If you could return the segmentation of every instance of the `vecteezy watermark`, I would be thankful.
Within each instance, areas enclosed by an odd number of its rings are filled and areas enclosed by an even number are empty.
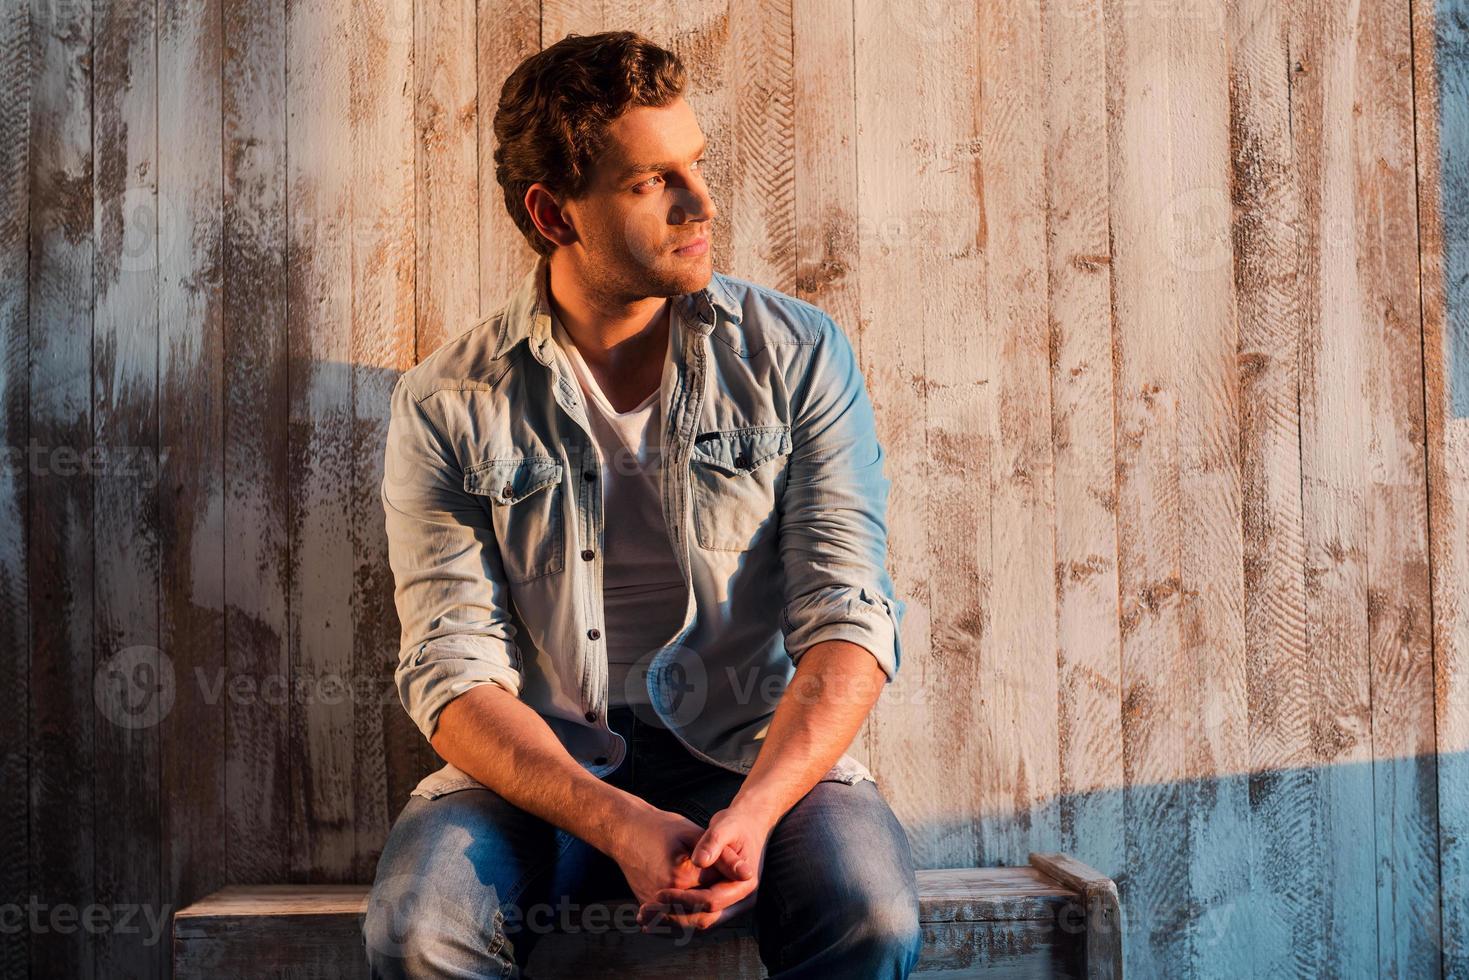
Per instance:
[[[146,729],[158,725],[172,709],[177,693],[174,669],[170,658],[156,647],[141,645],[124,648],[103,663],[94,674],[94,701],[100,713],[113,724],[122,729]]]
[[[7,470],[13,473],[23,472],[36,477],[106,476],[110,478],[137,480],[140,486],[151,488],[157,485],[162,468],[167,461],[170,450],[167,446],[157,449],[150,445],[94,445],[86,447],[44,444],[31,438],[24,446],[14,445],[0,447],[0,459]]]
[[[193,666],[180,674],[169,655],[150,645],[125,647],[99,665],[94,675],[94,703],[102,716],[121,729],[147,729],[162,723],[183,693],[189,703],[210,706],[354,705],[375,707],[397,705],[399,696],[390,672],[344,675],[336,673],[250,673],[232,672],[224,666]]]
[[[678,643],[657,670],[650,670],[653,659],[659,651],[651,651],[642,657],[633,673],[648,675],[648,684],[653,704],[676,727],[687,726],[700,716],[707,703],[710,692],[709,678],[703,656],[694,648]]]
[[[261,675],[232,673],[223,668],[206,669],[197,666],[191,673],[204,704],[215,705],[225,700],[231,705],[333,705],[346,704],[376,706],[396,704],[399,699],[391,676],[365,674],[346,676],[332,672],[316,674],[301,673],[290,677],[275,672]]]
[[[624,700],[635,705],[650,699],[662,717],[680,728],[693,722],[713,699],[719,703],[746,706],[758,703],[774,710],[783,699],[792,698],[803,704],[870,704],[880,696],[890,702],[919,705],[927,703],[927,686],[900,673],[891,683],[884,675],[854,674],[822,678],[802,677],[778,659],[766,664],[749,664],[739,667],[709,663],[706,654],[686,644],[676,644],[654,670],[653,662],[664,648],[649,650],[629,667],[624,682]]]
[[[504,928],[512,932],[518,930],[546,934],[553,933],[572,934],[581,932],[599,934],[612,930],[632,934],[640,933],[644,930],[637,920],[639,904],[631,897],[623,901],[575,902],[564,894],[554,902],[538,902],[523,906],[513,902],[500,908]],[[667,934],[678,947],[688,943],[696,931],[691,927],[659,917],[648,925],[647,932],[654,935]]]
[[[46,903],[34,894],[24,903],[0,904],[0,935],[39,934],[53,933],[67,935],[80,931],[89,934],[140,935],[144,946],[153,946],[163,940],[173,906],[129,903],[76,905],[72,903]]]
[[[235,671],[222,664],[176,667],[173,658],[154,646],[137,645],[124,648],[98,665],[94,677],[94,702],[100,715],[122,729],[148,729],[163,722],[181,699],[188,705],[225,708],[350,705],[375,709],[399,705],[400,695],[389,667],[347,674],[315,671],[304,664],[292,672]],[[660,709],[660,717],[679,728],[694,723],[714,697],[719,704],[761,704],[773,711],[785,697],[804,703],[871,703],[878,698],[914,705],[927,703],[927,687],[915,677],[900,674],[892,683],[874,673],[804,679],[782,660],[740,666],[709,664],[707,655],[692,646],[677,643],[650,677],[650,667],[663,647],[648,650],[628,670],[622,690],[626,702],[637,705],[650,701]]]
[[[432,875],[407,873],[392,876],[375,884],[369,898],[364,934],[368,950],[384,956],[402,959],[441,944],[450,949],[462,947],[465,938],[474,938],[476,947],[501,948],[500,957],[509,958],[501,940],[513,944],[519,935],[534,935],[619,932],[637,934],[644,931],[637,921],[638,902],[630,895],[625,898],[583,902],[564,894],[553,901],[500,901],[495,885],[474,889],[469,893],[447,893]],[[667,936],[677,947],[687,944],[698,930],[663,918],[647,925],[647,934]]]

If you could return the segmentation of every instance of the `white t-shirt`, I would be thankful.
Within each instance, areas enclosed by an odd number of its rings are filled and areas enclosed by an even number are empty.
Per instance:
[[[609,669],[608,705],[648,705],[646,670],[653,653],[674,636],[682,625],[686,606],[685,584],[667,534],[661,503],[662,407],[673,378],[671,346],[666,350],[661,384],[636,407],[619,413],[610,404],[568,333],[553,313],[553,336],[585,394],[588,422],[602,462],[602,486],[605,523],[603,547],[604,623]],[[639,718],[661,726],[652,709],[639,711]]]

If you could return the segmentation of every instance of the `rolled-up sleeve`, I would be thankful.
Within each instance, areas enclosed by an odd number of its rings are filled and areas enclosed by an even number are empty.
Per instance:
[[[492,683],[519,697],[522,677],[520,656],[511,619],[508,588],[489,515],[480,499],[464,490],[462,467],[404,377],[393,387],[381,495],[385,511],[389,559],[395,582],[395,602],[401,625],[401,645],[395,679],[402,704],[427,739],[433,736],[441,709],[458,695],[480,684]]]
[[[786,648],[794,663],[812,645],[837,638],[865,647],[876,658],[890,682],[894,679],[901,660],[900,624],[907,604],[897,598],[886,565],[888,480],[883,472],[885,455],[877,437],[873,409],[849,338],[830,317],[823,316],[821,332],[802,378],[793,388],[792,450],[781,500],[780,549],[786,581],[782,625]]]

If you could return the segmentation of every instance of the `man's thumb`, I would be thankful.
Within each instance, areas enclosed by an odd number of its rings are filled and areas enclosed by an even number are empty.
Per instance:
[[[695,864],[701,867],[707,867],[713,864],[726,843],[724,833],[717,827],[710,827],[703,835],[693,851],[692,859]]]

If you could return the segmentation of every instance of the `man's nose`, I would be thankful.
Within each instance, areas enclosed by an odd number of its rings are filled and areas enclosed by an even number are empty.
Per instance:
[[[681,192],[671,210],[670,223],[681,224],[691,221],[711,221],[719,212],[712,197],[704,186],[697,188],[688,188]]]

